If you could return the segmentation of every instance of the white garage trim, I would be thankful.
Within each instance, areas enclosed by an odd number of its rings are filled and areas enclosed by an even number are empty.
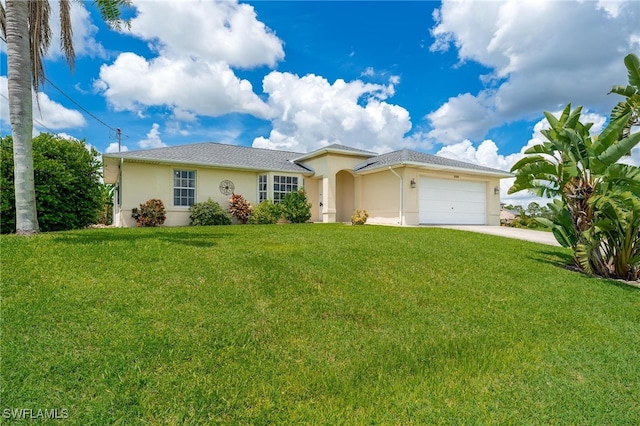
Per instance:
[[[485,182],[420,177],[419,186],[419,224],[449,224],[482,225],[486,224],[486,186]]]

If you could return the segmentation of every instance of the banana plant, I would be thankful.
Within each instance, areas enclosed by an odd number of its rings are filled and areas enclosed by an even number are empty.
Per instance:
[[[588,273],[629,280],[640,280],[640,197],[628,191],[596,195],[590,201],[594,206],[596,212],[592,228],[586,231],[582,243],[577,245],[576,256],[582,268]]]
[[[563,245],[573,248],[575,263],[587,272],[607,276],[628,277],[637,274],[638,260],[636,253],[639,243],[636,233],[628,234],[629,227],[639,227],[634,215],[636,203],[640,203],[640,171],[638,167],[617,163],[621,158],[629,153],[640,141],[640,132],[632,133],[633,126],[637,124],[640,107],[640,62],[634,54],[625,57],[625,64],[629,71],[629,86],[614,86],[611,92],[628,97],[625,102],[621,102],[614,108],[607,126],[597,137],[590,134],[591,123],[583,124],[580,120],[582,107],[571,109],[571,104],[567,105],[558,118],[548,112],[544,112],[550,128],[541,132],[547,140],[525,151],[525,156],[512,167],[511,171],[517,175],[509,194],[526,189],[539,196],[558,199],[548,206],[557,213],[551,227],[557,240]]]

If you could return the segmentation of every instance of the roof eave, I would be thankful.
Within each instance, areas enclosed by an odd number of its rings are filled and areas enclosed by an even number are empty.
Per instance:
[[[294,162],[299,162],[313,158],[317,157],[324,154],[337,154],[367,158],[372,158],[370,157],[378,155],[372,152],[360,152],[349,150],[345,150],[326,147],[301,156],[292,160]]]
[[[497,170],[495,171],[481,170],[461,167],[449,166],[407,161],[388,164],[383,164],[362,170],[354,171],[357,174],[367,174],[385,169],[397,167],[414,167],[436,171],[448,171],[501,178],[505,178],[514,177],[514,175],[510,173]]]
[[[192,162],[188,161],[158,159],[138,158],[112,155],[104,155],[102,157],[118,159],[122,159],[126,162],[133,162],[151,164],[158,164],[169,165],[173,164],[178,165],[192,166],[230,170],[258,172],[270,172],[293,173],[298,173],[307,176],[312,176],[315,172],[311,170],[291,170],[279,168],[240,166],[216,164]],[[308,168],[295,164],[302,169]]]

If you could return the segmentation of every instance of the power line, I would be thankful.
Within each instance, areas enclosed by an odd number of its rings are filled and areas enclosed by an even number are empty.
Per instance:
[[[95,120],[112,131],[116,133],[116,137],[120,145],[121,138],[123,137],[127,138],[129,136],[121,134],[121,129],[112,127],[89,111],[85,108],[79,103],[61,89],[49,79],[45,75],[44,79],[47,82],[69,100],[88,115]],[[0,39],[6,43],[6,39],[0,35]],[[113,138],[112,134],[110,134],[110,138]]]
[[[68,95],[46,77],[45,76],[45,81],[46,81],[68,99],[83,111],[91,117],[112,131],[116,132],[119,130],[112,127],[100,119],[90,112],[76,101]]]

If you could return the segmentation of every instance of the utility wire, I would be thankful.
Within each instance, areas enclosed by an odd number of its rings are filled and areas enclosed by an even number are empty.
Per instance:
[[[90,112],[80,104],[68,95],[46,77],[45,76],[45,81],[49,83],[53,87],[83,111],[91,117],[112,131],[116,132],[118,130],[112,127],[100,119]]]
[[[121,134],[120,128],[115,128],[109,125],[89,111],[67,94],[50,80],[45,75],[45,81],[47,82],[64,96],[68,99],[79,108],[92,118],[118,135],[118,138],[123,137],[127,138],[129,136]],[[0,34],[0,38],[6,45],[6,39]],[[40,124],[36,119],[33,120]]]

